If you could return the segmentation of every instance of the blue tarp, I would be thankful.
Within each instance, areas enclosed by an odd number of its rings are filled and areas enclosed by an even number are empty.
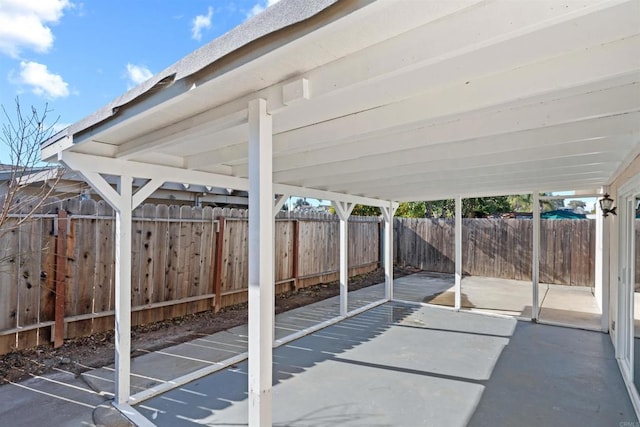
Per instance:
[[[541,219],[586,219],[586,214],[581,214],[566,210],[556,210],[552,211],[545,212],[541,214]]]

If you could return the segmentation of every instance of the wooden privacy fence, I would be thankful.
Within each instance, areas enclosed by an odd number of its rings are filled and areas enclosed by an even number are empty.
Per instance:
[[[464,274],[521,280],[531,280],[532,258],[532,219],[463,219],[462,245],[463,269]],[[595,264],[595,220],[541,220],[540,241],[540,282],[581,286],[594,286]],[[455,272],[454,219],[410,219],[395,219],[395,263],[402,265],[411,265],[425,270],[448,273]]]
[[[62,214],[40,213],[14,228],[19,218],[10,218],[0,244],[0,354],[16,349],[27,348],[59,338],[72,338],[114,328],[114,266],[115,222],[113,210],[104,202],[71,200],[57,206]],[[247,301],[248,265],[248,219],[246,210],[157,205],[144,205],[133,211],[132,252],[132,325],[142,324],[236,304]],[[321,214],[296,214],[289,217],[281,213],[276,220],[274,251],[276,292],[284,292],[338,279],[339,267],[339,224],[336,216]],[[379,268],[380,218],[355,216],[349,223],[349,255],[350,275],[362,274]]]

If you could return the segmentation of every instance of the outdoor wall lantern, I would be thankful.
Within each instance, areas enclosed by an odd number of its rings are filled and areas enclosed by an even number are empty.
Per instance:
[[[600,206],[604,217],[607,217],[610,213],[614,215],[617,215],[616,211],[616,207],[612,207],[614,201],[610,198],[608,194],[605,194],[599,201]]]

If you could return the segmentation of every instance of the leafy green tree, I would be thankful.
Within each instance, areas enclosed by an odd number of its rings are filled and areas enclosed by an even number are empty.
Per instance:
[[[462,213],[464,217],[482,217],[496,213],[508,212],[512,209],[506,196],[492,196],[494,197],[470,198],[466,198],[462,200]],[[451,218],[455,217],[455,199],[446,199],[442,200],[425,202],[412,202],[419,203],[424,205],[424,212],[422,216],[432,218]]]
[[[368,206],[366,205],[356,204],[351,214],[351,215],[358,216],[377,216],[381,215],[381,211],[378,207]]]
[[[404,202],[400,203],[397,210],[395,215],[399,217],[417,218],[421,218],[425,216],[426,202],[420,201],[415,202]]]
[[[507,196],[508,201],[513,212],[532,212],[533,200],[533,194],[520,194],[518,195],[511,195]]]

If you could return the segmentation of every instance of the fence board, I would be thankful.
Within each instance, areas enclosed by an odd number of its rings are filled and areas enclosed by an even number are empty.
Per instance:
[[[154,303],[169,300],[167,289],[167,281],[170,268],[168,263],[170,250],[169,235],[169,207],[166,205],[157,205],[155,217],[159,220],[155,222],[155,241],[153,266],[154,266],[153,276],[154,280],[154,291],[152,295],[152,302]]]
[[[196,291],[196,295],[210,294],[214,293],[214,277],[213,272],[215,271],[216,229],[216,225],[212,207],[205,207],[202,211],[202,218],[208,222],[203,223],[200,250],[199,273],[199,280],[198,287]],[[205,302],[207,306],[203,305],[203,309],[211,306],[211,302]]]
[[[39,322],[54,320],[55,296],[55,249],[56,241],[53,232],[54,222],[54,218],[42,218],[42,248],[40,282]]]
[[[16,282],[18,295],[18,302],[16,320],[18,326],[30,325],[37,322],[38,313],[39,293],[38,287],[34,285],[34,281],[40,273],[39,268],[39,264],[36,260],[40,255],[40,251],[35,252],[32,248],[37,247],[37,243],[34,244],[33,237],[39,234],[35,228],[40,225],[40,222],[28,221],[18,227],[19,251],[18,266],[18,281]]]
[[[142,304],[141,295],[141,287],[143,284],[141,278],[142,263],[141,258],[142,236],[144,223],[138,219],[143,217],[143,209],[141,205],[132,211],[131,262],[131,302],[132,306],[137,306]]]

